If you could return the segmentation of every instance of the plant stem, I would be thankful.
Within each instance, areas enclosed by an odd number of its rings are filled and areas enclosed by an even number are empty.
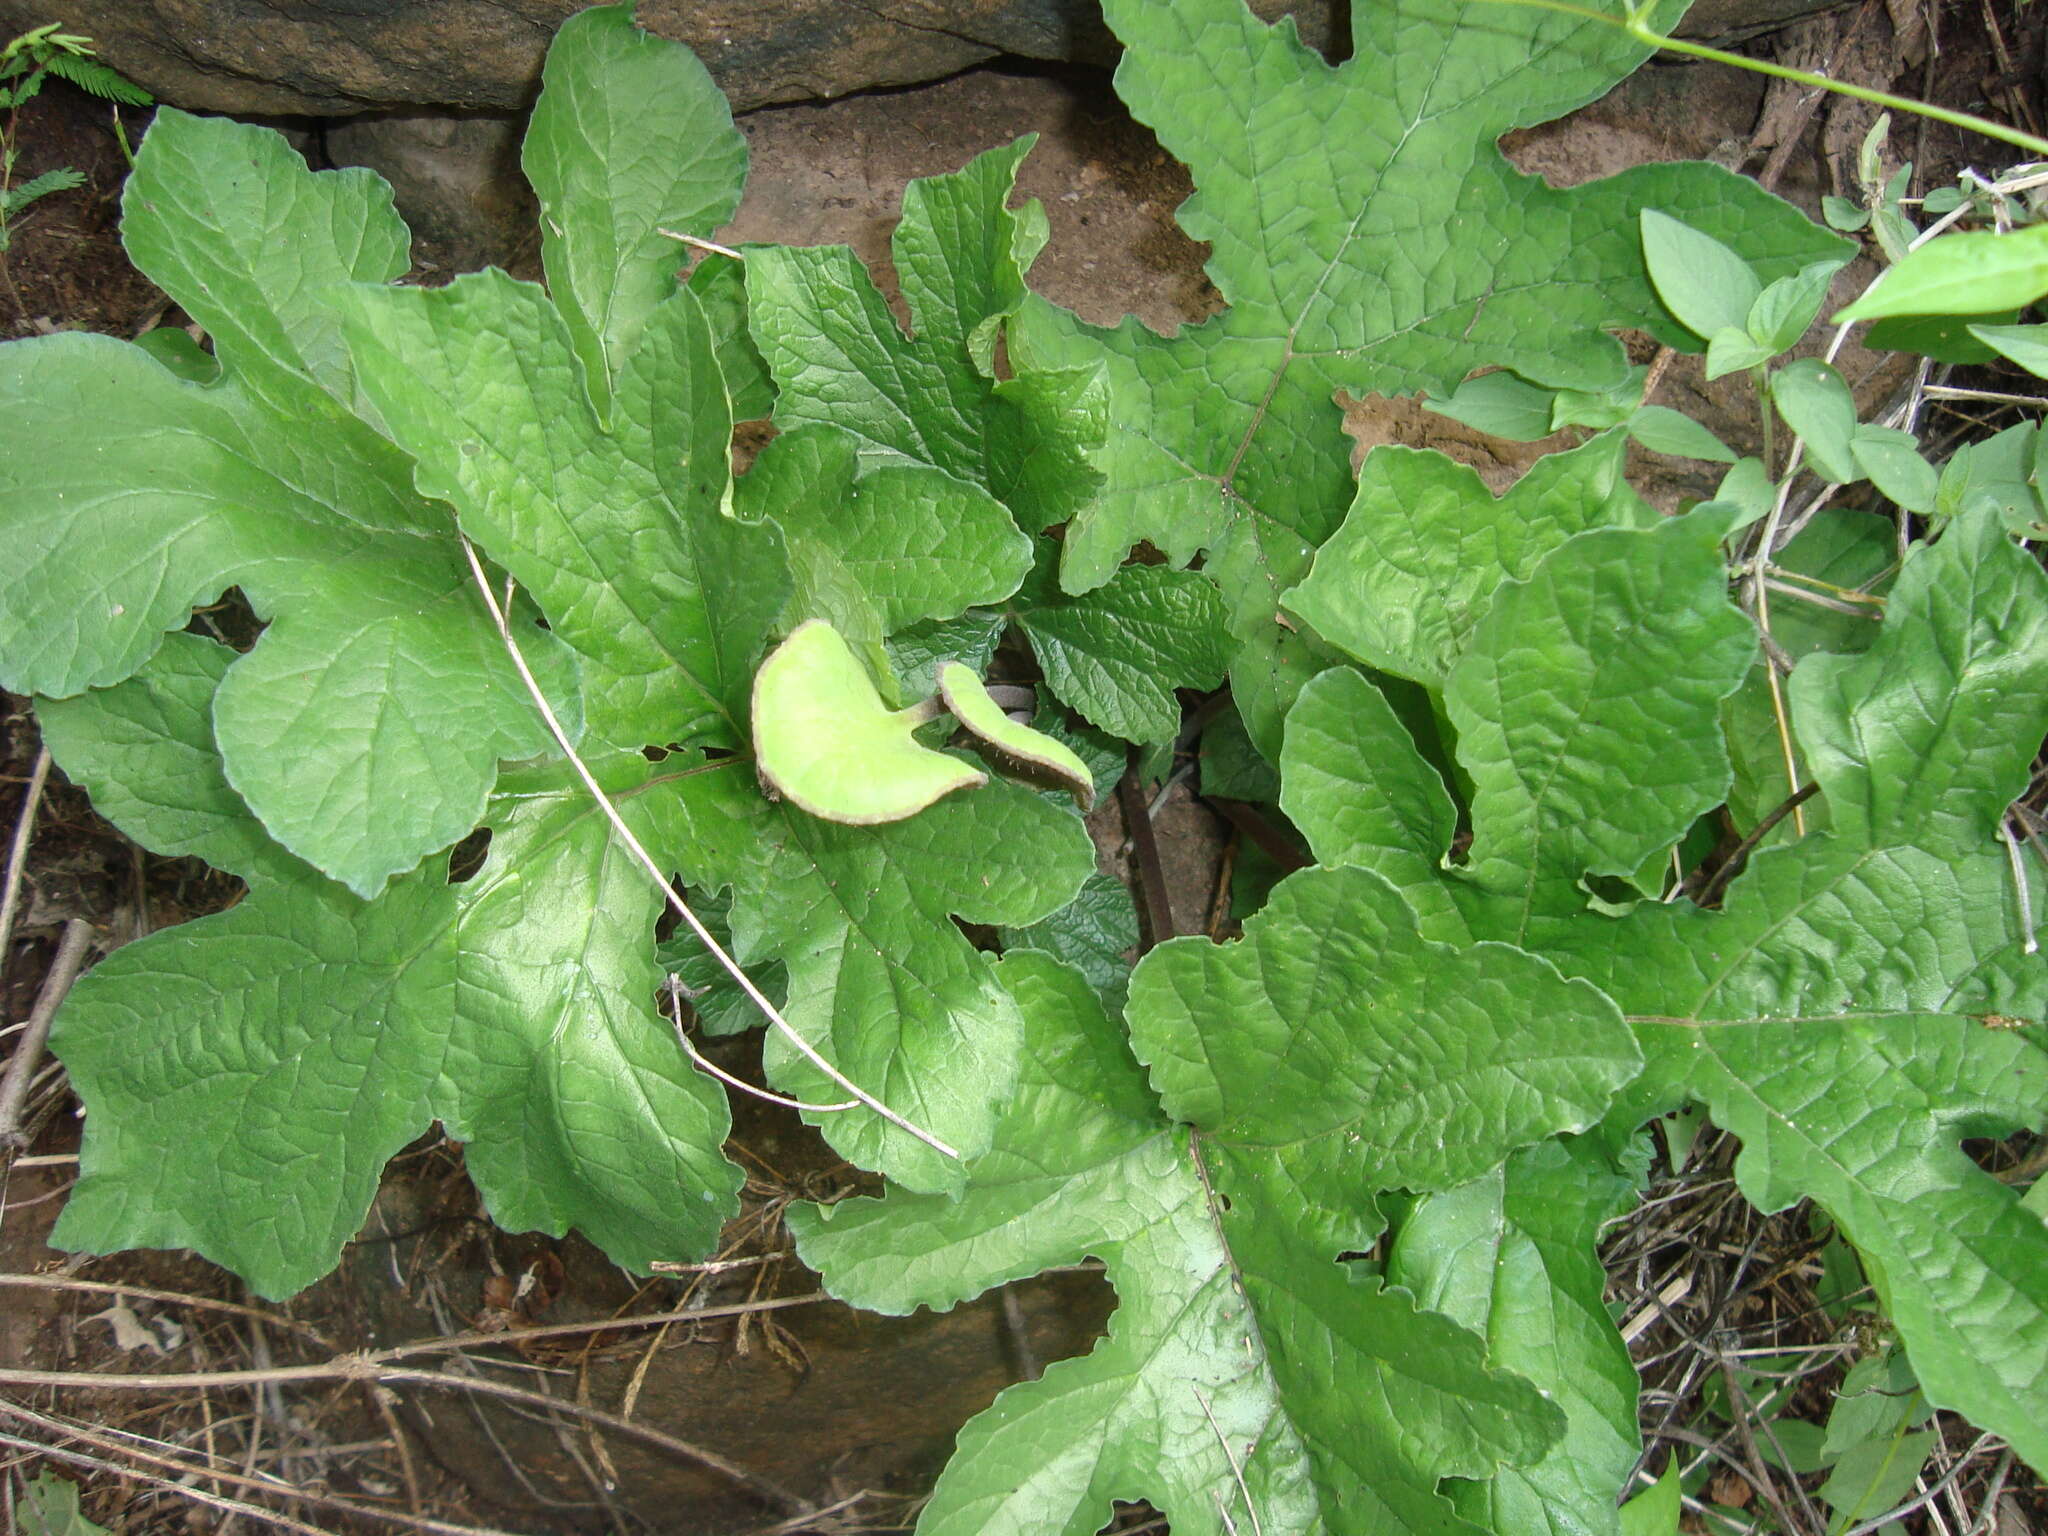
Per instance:
[[[877,1115],[950,1159],[959,1160],[961,1153],[932,1133],[921,1128],[846,1077],[791,1025],[673,888],[667,876],[625,822],[567,736],[513,636],[507,611],[511,589],[508,581],[507,605],[501,606],[466,535],[457,534],[474,581],[507,652],[550,734],[626,849],[647,872],[671,909],[686,923],[700,944],[716,959],[765,1018],[813,1066]]]
[[[82,918],[68,919],[59,948],[25,1030],[10,1059],[4,1078],[0,1078],[0,1152],[16,1149],[29,1139],[20,1132],[22,1116],[54,1015],[82,967],[92,936],[92,925]]]
[[[2003,142],[2048,160],[2048,141],[1984,118],[1881,91],[1807,71],[1752,58],[1660,33],[1643,20],[1644,13],[1631,6],[1626,17],[1618,17],[1564,0],[1481,0],[1481,3],[1523,5],[1567,15],[1615,28],[1648,47],[1676,52],[1778,78],[1938,121]]]
[[[1759,411],[1761,430],[1761,451],[1766,477],[1775,478],[1775,414],[1768,386],[1768,378],[1765,365],[1757,365],[1750,373]]]
[[[371,1379],[383,1367],[418,1355],[458,1353],[464,1350],[612,1330],[658,1326],[668,1322],[717,1320],[835,1301],[826,1291],[814,1291],[790,1297],[765,1298],[758,1301],[523,1328],[514,1333],[477,1331],[414,1341],[367,1352],[339,1354],[326,1361],[312,1364],[180,1373],[143,1374],[45,1371],[0,1367],[0,1385],[57,1389],[164,1391],[182,1392],[212,1388],[236,1389],[255,1384]],[[562,1404],[570,1412],[580,1411],[574,1404]]]
[[[4,875],[4,883],[0,883],[0,974],[4,974],[7,955],[11,941],[27,853],[52,761],[47,745],[39,749],[18,815]]]
[[[2048,157],[2048,141],[1984,118],[1799,69],[1750,58],[1655,32],[1639,20],[1632,19],[1624,29],[1644,44],[1745,69],[1858,99],[1878,106],[1914,114],[1988,137],[2043,157]],[[1519,4],[1535,0],[1517,0]]]

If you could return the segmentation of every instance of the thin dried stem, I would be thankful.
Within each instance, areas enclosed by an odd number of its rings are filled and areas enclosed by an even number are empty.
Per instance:
[[[1981,1514],[1971,1525],[1965,1536],[1985,1536],[1999,1521],[1999,1503],[2015,1459],[2013,1451],[2008,1447],[2000,1455],[1981,1501]]]
[[[1243,1500],[1253,1527],[1254,1536],[1263,1536],[1262,1522],[1247,1485],[1239,1458],[1216,1419],[1207,1400],[1198,1388],[1191,1389],[1227,1460],[1240,1495]]]
[[[399,1459],[409,1510],[416,1515],[420,1513],[423,1504],[419,1474],[407,1435],[395,1412],[395,1396],[379,1384],[365,1384],[364,1391],[386,1428],[390,1443]],[[252,1434],[251,1455],[253,1461],[255,1447]]]
[[[2048,397],[1929,384],[1923,391],[1929,399],[1968,401],[2011,405],[2029,409],[2040,409],[2048,404]]]
[[[16,822],[4,878],[4,886],[0,886],[0,973],[4,973],[6,959],[16,917],[27,852],[52,761],[49,749],[45,746],[38,751]]]
[[[42,1371],[0,1366],[0,1386],[157,1391],[244,1387],[255,1381],[290,1382],[381,1380],[391,1362],[425,1354],[444,1353],[602,1331],[652,1326],[672,1321],[704,1321],[831,1301],[829,1294],[819,1290],[793,1297],[765,1299],[742,1304],[524,1328],[513,1332],[474,1332],[418,1341],[371,1352],[344,1355],[313,1364],[252,1369],[149,1374]]]
[[[359,1503],[314,1490],[304,1489],[273,1476],[228,1470],[217,1464],[223,1459],[207,1451],[193,1458],[160,1440],[148,1439],[124,1430],[108,1429],[41,1413],[24,1406],[0,1403],[0,1412],[44,1433],[84,1443],[110,1455],[126,1457],[182,1476],[176,1491],[191,1492],[191,1481],[198,1477],[344,1512],[350,1515],[377,1519],[444,1536],[507,1536],[494,1528],[473,1527]],[[260,1506],[242,1505],[237,1513],[252,1513],[273,1523],[297,1526],[297,1522]],[[124,1476],[137,1475],[133,1470],[116,1465],[110,1468]],[[44,1454],[63,1454],[46,1445],[42,1447]],[[321,1528],[298,1526],[309,1531]]]
[[[789,1514],[808,1514],[816,1506],[794,1493],[712,1452],[647,1425],[590,1405],[478,1377],[465,1377],[440,1372],[401,1370],[379,1372],[380,1382],[417,1385],[484,1395],[564,1414],[665,1450],[718,1473]]]
[[[2018,906],[2022,935],[2022,952],[2030,956],[2036,954],[2040,947],[2036,935],[2029,882],[2018,841],[2009,822],[2001,819],[2000,832],[2008,852],[2012,877]]]
[[[1768,1419],[1754,1414],[1740,1386],[1734,1367],[1725,1357],[1719,1361],[1724,1390],[1728,1396],[1732,1419],[1753,1470],[1745,1474],[1779,1517],[1781,1528],[1789,1532],[1798,1529],[1770,1471],[1771,1464],[1761,1453],[1750,1422],[1754,1416],[1758,1419],[1758,1426],[1768,1438],[1781,1466],[1788,1465],[1788,1460]],[[1788,1478],[1807,1522],[1806,1529],[1825,1532],[1826,1522],[1815,1508],[1797,1476]]]
[[[80,918],[68,919],[59,947],[24,1032],[10,1057],[4,1077],[0,1077],[0,1153],[19,1149],[27,1141],[21,1132],[22,1116],[54,1015],[83,966],[93,933],[91,924]]]
[[[1933,1516],[1932,1501],[1953,1485],[1974,1460],[1992,1445],[1999,1443],[1994,1435],[1984,1432],[1938,1482],[1917,1494],[1912,1500],[1849,1528],[1841,1536],[1870,1536],[1896,1524],[1909,1515],[1924,1508]]]
[[[632,831],[573,746],[532,673],[513,634],[504,608],[492,590],[473,546],[465,536],[458,534],[475,582],[512,661],[555,742],[624,845],[647,872],[666,901],[774,1028],[820,1071],[862,1105],[948,1158],[959,1160],[958,1150],[916,1125],[851,1081],[810,1044],[780,1013],[674,889],[668,877]]]
[[[1780,526],[1789,500],[1791,486],[1805,449],[1803,441],[1795,437],[1769,514],[1759,535],[1747,572],[1747,584],[1759,631],[1767,647],[1775,643],[1771,630],[1767,573],[1776,552]],[[1797,758],[1776,664],[1767,662],[1765,672],[1771,698],[1775,727],[1779,740],[1788,793],[1795,793],[1800,785]],[[1804,815],[1795,805],[1793,809],[1795,836],[1804,837],[1806,829]],[[1767,420],[1771,407],[1767,400],[1764,404]]]
[[[47,1445],[28,1438],[0,1432],[0,1444],[54,1460],[136,1481],[233,1515],[241,1515],[304,1536],[338,1536],[330,1528],[317,1526],[260,1506],[208,1492],[185,1481],[160,1477],[114,1461],[65,1448]],[[352,1512],[376,1516],[386,1513],[366,1506],[347,1505]],[[468,1532],[471,1528],[447,1527],[449,1531],[460,1530]],[[488,1536],[506,1536],[494,1531]]]
[[[671,1003],[673,1021],[679,1043],[699,1069],[732,1087],[764,1101],[803,1112],[818,1113],[838,1113],[861,1107],[858,1099],[831,1104],[808,1103],[760,1088],[722,1069],[703,1055],[689,1039],[682,1018],[682,991],[679,979],[672,974],[667,980],[666,988]]]
[[[1874,619],[1880,615],[1884,606],[1881,600],[1862,594],[1835,596],[1831,591],[1809,584],[1795,573],[1774,571],[1765,582],[1769,589],[1803,602],[1852,617]]]
[[[336,1379],[378,1386],[405,1385],[479,1394],[567,1415],[644,1442],[720,1474],[788,1513],[810,1512],[811,1503],[715,1453],[655,1428],[594,1407],[483,1378],[385,1364],[400,1355],[506,1341],[505,1334],[478,1334],[434,1340],[369,1354],[344,1356],[317,1365],[230,1371],[131,1376],[91,1373],[0,1370],[0,1381],[12,1385],[109,1389],[180,1390]],[[667,1315],[522,1330],[521,1341],[544,1335],[749,1313],[826,1299],[821,1292],[808,1296]],[[24,1413],[0,1399],[0,1412]],[[238,1481],[233,1475],[209,1471],[207,1475]]]
[[[1765,669],[1789,795],[1795,836],[1804,838],[1806,827],[1799,778],[1797,755],[1790,729],[1788,708],[1785,703],[1777,665],[1769,664]],[[1760,623],[1767,625],[1767,620],[1762,617],[1765,607],[1761,586],[1759,592]]]
[[[794,1250],[785,1248],[759,1254],[695,1262],[653,1261],[648,1267],[652,1273],[663,1275],[712,1275],[769,1264],[794,1256]]]
[[[736,261],[745,261],[744,253],[731,247],[664,227],[657,227],[656,233],[698,250],[731,258]]]
[[[804,1515],[797,1516],[748,1532],[745,1536],[791,1536],[806,1526],[847,1510],[859,1503],[874,1496],[872,1490],[864,1489]]]
[[[1699,905],[1710,906],[1719,899],[1732,879],[1741,872],[1750,853],[1788,814],[1795,814],[1804,802],[1819,791],[1817,781],[1809,781],[1767,814],[1730,854],[1699,893],[1697,899]]]
[[[310,1324],[245,1304],[134,1285],[95,1281],[59,1274],[0,1274],[0,1287],[29,1288],[126,1297],[245,1317],[297,1332],[322,1348],[332,1350],[336,1347]],[[53,1160],[20,1158],[14,1166],[20,1167]]]

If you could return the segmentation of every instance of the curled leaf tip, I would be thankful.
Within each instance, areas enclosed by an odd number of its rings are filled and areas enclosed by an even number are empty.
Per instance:
[[[766,787],[812,815],[849,825],[876,825],[909,818],[952,791],[986,784],[986,775],[957,759],[918,744],[912,733],[932,715],[920,705],[892,712],[843,637],[825,620],[804,622],[770,654],[755,677],[752,699],[752,724],[758,770]]]
[[[1094,789],[1092,774],[1076,753],[1053,737],[1010,718],[994,700],[983,681],[963,663],[948,660],[940,665],[936,678],[940,698],[959,722],[997,762],[1028,781],[1069,790],[1084,813],[1093,805]]]

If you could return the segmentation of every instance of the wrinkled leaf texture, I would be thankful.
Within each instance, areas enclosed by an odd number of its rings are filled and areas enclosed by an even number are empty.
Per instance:
[[[889,626],[1005,599],[1025,571],[1024,534],[980,487],[914,470],[788,477],[736,516],[727,454],[732,417],[718,358],[736,352],[694,290],[677,291],[675,247],[656,226],[708,232],[737,201],[744,150],[700,66],[611,7],[582,12],[556,39],[527,157],[549,213],[541,248],[554,292],[489,271],[434,291],[388,285],[405,244],[376,183],[307,172],[272,134],[166,114],[150,134],[127,231],[217,336],[219,382],[183,383],[144,353],[93,337],[0,353],[27,420],[85,451],[9,456],[10,514],[51,532],[38,567],[73,583],[9,613],[26,628],[114,570],[142,627],[52,621],[52,658],[44,709],[62,763],[145,846],[202,855],[251,885],[234,910],[129,946],[84,980],[55,1036],[91,1117],[81,1182],[60,1237],[78,1248],[192,1245],[280,1295],[319,1276],[360,1222],[385,1159],[437,1120],[458,1138],[491,1212],[510,1228],[581,1229],[628,1267],[708,1249],[736,1194],[722,1091],[691,1069],[654,1004],[657,895],[549,746],[467,579],[456,527],[523,590],[518,637],[635,833],[697,889],[732,888],[729,921],[744,954],[785,962],[791,1021],[859,1083],[970,1155],[985,1147],[1018,1066],[1021,1020],[954,919],[1027,927],[1071,900],[1093,862],[1080,822],[1054,799],[1002,784],[901,829],[834,828],[763,797],[743,753],[747,688],[766,642],[800,618],[785,550],[801,536],[851,573],[844,589]],[[370,722],[375,750],[354,752],[367,824],[388,840],[375,878],[297,837],[236,765],[236,680],[297,626]],[[911,599],[867,538],[816,528],[813,503],[853,491],[885,522],[914,517],[941,584]],[[351,756],[347,725],[278,709],[263,760],[350,826],[350,804],[319,782],[321,763]],[[308,612],[376,623],[390,619],[445,689],[388,694]],[[865,1111],[829,1123],[849,1154],[918,1188],[957,1185],[958,1167]],[[278,617],[248,657],[171,630],[231,579]],[[117,567],[75,556],[140,511],[166,542]],[[412,783],[461,779],[434,754],[481,744],[481,768],[458,817]],[[483,870],[453,886],[436,851],[480,823],[492,835]],[[809,1099],[844,1097],[786,1046],[769,1046],[770,1072]],[[940,244],[993,238],[1001,192],[966,204]],[[962,335],[984,318],[972,287],[957,291]],[[466,723],[484,706],[504,716],[496,736]],[[437,574],[410,586],[399,556]],[[978,495],[973,519],[944,512]]]
[[[1594,604],[1559,602],[1545,624],[1528,623],[1543,594],[1599,593],[1589,575],[1632,593],[1624,606],[1664,629],[1727,608],[1720,569],[1673,567],[1658,553],[1705,510],[1655,528],[1579,533],[1553,548],[1526,583],[1506,582],[1444,685],[1455,702],[1466,679],[1497,676],[1491,646],[1526,660],[1521,687],[1464,689],[1459,758],[1478,783],[1471,863],[1444,867],[1456,810],[1443,781],[1364,673],[1332,669],[1306,688],[1288,721],[1283,800],[1324,863],[1372,868],[1402,888],[1439,938],[1510,939],[1597,983],[1628,1012],[1649,1067],[1612,1116],[1619,1130],[1691,1097],[1744,1140],[1737,1181],[1763,1210],[1813,1197],[1859,1246],[1932,1398],[2009,1437],[2022,1454],[2039,1460],[2048,1237],[2011,1192],[1964,1157],[1960,1139],[2038,1125],[2048,1096],[2048,1064],[2020,1027],[2042,1020],[2048,974],[2023,948],[2022,913],[1996,823],[2021,787],[2047,717],[2039,685],[2048,659],[2048,579],[1984,514],[1965,519],[1906,563],[1877,639],[1860,654],[1812,654],[1791,679],[1793,722],[1832,817],[1829,829],[1757,854],[1717,911],[1647,901],[1616,917],[1588,910],[1569,873],[1624,866],[1672,842],[1669,818],[1621,793],[1592,809],[1557,788],[1601,760],[1639,780],[1690,772],[1693,804],[1712,804],[1727,783],[1727,765],[1608,737],[1599,668],[1577,654],[1583,635],[1616,632]],[[1696,673],[1703,650],[1684,645],[1693,672],[1671,658],[1625,700],[1692,744],[1719,742],[1715,704],[1741,681],[1749,652],[1732,648],[1711,688]],[[1420,1263],[1432,1207],[1425,1203],[1402,1238]],[[1597,1294],[1556,1287],[1560,1317]],[[1583,1382],[1601,1350],[1588,1334],[1574,1373]],[[1498,514],[1483,492],[1467,504],[1476,521]],[[1497,760],[1501,742],[1529,744]]]
[[[1106,370],[1113,402],[1107,444],[1096,460],[1107,484],[1069,527],[1060,579],[1070,593],[1090,592],[1111,578],[1131,546],[1144,539],[1181,564],[1204,550],[1237,643],[1232,690],[1257,743],[1276,755],[1286,706],[1331,653],[1275,622],[1280,599],[1334,528],[1351,493],[1350,442],[1331,403],[1334,392],[1445,395],[1474,367],[1501,364],[1543,384],[1595,390],[1621,382],[1627,362],[1608,328],[1639,325],[1678,345],[1687,340],[1652,292],[1641,261],[1638,210],[1653,206],[1729,244],[1767,280],[1847,248],[1750,182],[1702,164],[1648,165],[1564,191],[1514,170],[1493,144],[1507,130],[1544,121],[1600,96],[1646,56],[1617,29],[1558,14],[1430,0],[1353,5],[1351,59],[1334,67],[1298,41],[1290,24],[1266,27],[1237,0],[1110,0],[1105,14],[1128,46],[1116,78],[1123,100],[1191,170],[1197,191],[1179,212],[1184,229],[1214,247],[1206,272],[1230,307],[1167,340],[1132,320],[1103,331],[1036,300],[1024,304],[1010,342],[1013,360]],[[1657,8],[1657,21],[1676,19],[1681,3]]]
[[[821,1126],[845,1156],[890,1175],[886,1196],[791,1215],[805,1255],[848,1300],[901,1313],[1094,1255],[1120,1294],[1109,1337],[1006,1394],[964,1430],[922,1529],[1088,1533],[1123,1499],[1152,1498],[1182,1531],[1615,1532],[1615,1491],[1635,1459],[1634,1375],[1601,1301],[1593,1238],[1628,1197],[1632,1129],[1690,1099],[1743,1139],[1738,1182],[1765,1209],[1813,1197],[1857,1244],[1928,1391],[2048,1465],[2048,1230],[1959,1146],[2042,1121],[2047,1000],[1996,828],[2046,728],[2048,581],[1986,513],[1963,517],[1906,562],[1874,641],[1805,653],[1790,684],[1796,738],[1827,805],[1826,829],[1760,850],[1715,911],[1623,898],[1699,818],[1741,790],[1722,726],[1758,664],[1755,628],[1728,600],[1722,542],[1745,514],[1716,504],[1660,521],[1618,483],[1618,438],[1556,457],[1501,499],[1437,457],[1381,449],[1354,480],[1333,394],[1449,389],[1481,364],[1588,391],[1622,378],[1617,325],[1687,341],[1648,286],[1634,232],[1646,206],[1714,235],[1770,281],[1842,248],[1749,183],[1704,166],[1651,166],[1565,192],[1513,171],[1493,140],[1598,96],[1643,56],[1616,32],[1552,13],[1417,0],[1354,7],[1354,58],[1334,68],[1232,0],[1110,0],[1124,97],[1196,176],[1183,218],[1229,308],[1174,338],[1085,326],[1024,291],[1044,216],[1004,207],[1023,144],[913,189],[895,251],[915,329],[906,336],[851,253],[757,251],[674,294],[654,224],[700,229],[731,205],[741,162],[698,77],[608,9],[576,17],[556,45],[527,163],[551,215],[542,250],[553,294],[491,274],[433,293],[395,289],[390,217],[373,186],[307,176],[264,148],[225,153],[166,113],[153,176],[205,192],[130,214],[210,231],[150,267],[180,300],[212,286],[221,380],[197,385],[113,344],[61,337],[0,353],[0,401],[48,438],[82,441],[111,378],[189,458],[141,472],[142,437],[108,440],[90,475],[9,456],[7,514],[41,540],[8,664],[40,692],[64,764],[141,841],[243,874],[242,906],[117,953],[81,985],[58,1041],[94,1114],[66,1242],[191,1242],[279,1292],[330,1264],[390,1151],[437,1116],[459,1135],[501,1221],[587,1230],[625,1264],[705,1246],[736,1177],[716,1152],[725,1112],[652,1015],[654,898],[559,766],[491,767],[544,749],[461,592],[451,515],[549,621],[521,640],[581,702],[584,748],[638,830],[700,888],[726,888],[741,957],[785,965],[791,1020],[847,1072],[967,1154],[957,1165],[863,1112]],[[997,783],[887,828],[836,827],[764,800],[745,765],[742,697],[763,645],[806,617],[845,622],[876,666],[991,642],[989,606],[1013,618],[1066,704],[1129,740],[1171,729],[1170,687],[1229,668],[1238,707],[1320,865],[1284,881],[1235,946],[1169,942],[1131,973],[1122,1026],[1102,1008],[1124,980],[1093,924],[1057,924],[1017,953],[991,964],[954,920],[1026,930],[1066,906],[1092,865],[1078,821],[1049,798]],[[339,620],[441,613],[446,600],[475,752],[368,854],[362,819],[312,831],[250,732],[281,717],[234,705],[239,671],[274,689],[294,620],[318,656]],[[733,393],[767,396],[733,327],[736,281],[790,446],[751,488],[725,470]],[[69,553],[106,538],[78,505],[152,517],[134,605]],[[215,229],[200,207],[283,209],[316,197],[336,247],[280,274],[276,224]],[[230,581],[275,622],[248,658],[170,629]],[[484,870],[455,887],[420,859],[480,818],[493,834]],[[340,559],[372,572],[346,603],[307,590],[306,570]],[[810,1100],[838,1092],[771,1039],[774,1080]],[[1419,743],[1381,677],[1425,691],[1439,739]],[[905,575],[934,506],[964,542]],[[1198,575],[1123,565],[1141,539]],[[379,785],[426,771],[391,749]],[[279,434],[307,410],[333,432]]]

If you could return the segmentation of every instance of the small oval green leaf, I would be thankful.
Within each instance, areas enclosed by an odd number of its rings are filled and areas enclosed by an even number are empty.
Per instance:
[[[2008,234],[1972,233],[1946,235],[1912,251],[1859,299],[1833,317],[1836,323],[1906,314],[1981,314],[1987,311],[2026,306],[2048,293],[2048,225],[2037,225]]]
[[[1865,478],[1852,455],[1851,441],[1857,426],[1855,401],[1841,375],[1829,365],[1811,358],[1796,360],[1774,373],[1771,383],[1773,400],[1782,419],[1804,440],[1812,467],[1832,482],[1848,484]]]
[[[1811,263],[1798,273],[1779,278],[1766,287],[1752,306],[1745,323],[1749,335],[1775,355],[1795,346],[1813,323],[1826,298],[1832,278],[1845,263],[1837,258]]]
[[[871,825],[907,819],[954,790],[986,784],[986,776],[963,762],[915,742],[912,732],[933,715],[923,705],[892,712],[842,636],[826,622],[814,619],[798,627],[763,663],[753,687],[752,720],[757,766],[765,786],[814,816],[844,824]]]
[[[1449,397],[1439,400],[1425,399],[1425,407],[1483,432],[1520,442],[1537,441],[1553,432],[1552,413],[1557,392],[1523,379],[1509,371],[1501,370],[1465,380]]]
[[[1737,455],[1706,427],[1690,417],[1666,407],[1642,406],[1629,418],[1628,425],[1629,434],[1644,447],[1659,453],[1723,463],[1736,463]]]
[[[1973,324],[1968,327],[1970,335],[1991,349],[2038,377],[2048,378],[2048,325]]]
[[[1725,328],[1742,328],[1763,287],[1744,258],[1718,240],[1657,210],[1643,209],[1640,216],[1643,250],[1651,281],[1665,307],[1684,325],[1705,340]]]
[[[1913,434],[1896,429],[1860,424],[1850,440],[1856,464],[1880,491],[1906,510],[1926,515],[1934,510],[1939,484],[1939,474],[1920,454]]]
[[[1899,315],[1876,320],[1865,334],[1864,343],[1869,350],[1913,352],[1949,364],[1981,364],[1993,362],[1997,354],[1976,333],[1979,326],[2003,326],[2016,319],[2021,311],[2015,307],[1981,314],[1941,315]]]
[[[1093,777],[1084,761],[1067,746],[1047,734],[1010,719],[992,699],[981,679],[968,666],[948,660],[937,671],[939,696],[961,725],[1000,760],[1000,765],[1014,768],[1020,777],[1068,789],[1084,812],[1092,806],[1094,794]]]
[[[1708,345],[1705,376],[1709,381],[1768,362],[1775,354],[1771,347],[1755,339],[1746,329],[1726,326],[1711,338]]]

